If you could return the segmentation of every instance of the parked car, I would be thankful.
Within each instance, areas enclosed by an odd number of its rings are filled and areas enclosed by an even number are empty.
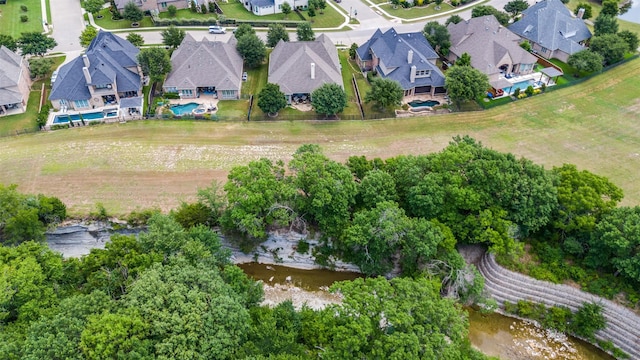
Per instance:
[[[52,73],[51,80],[51,84],[53,84],[57,78],[58,74],[58,70],[56,70]]]
[[[248,76],[247,72],[243,72],[242,77],[242,81],[247,81]]]
[[[225,34],[226,30],[224,27],[218,26],[209,26],[209,33],[212,34]]]

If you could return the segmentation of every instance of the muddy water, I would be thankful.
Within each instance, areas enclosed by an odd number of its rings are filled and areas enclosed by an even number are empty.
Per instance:
[[[470,335],[471,343],[484,353],[505,360],[538,360],[547,359],[570,360],[609,360],[613,358],[587,343],[537,328],[531,324],[497,314],[483,314],[469,309]],[[351,280],[361,276],[360,274],[347,272],[337,272],[326,270],[302,270],[274,265],[249,263],[238,265],[249,275],[255,279],[263,281],[265,290],[265,304],[272,305],[289,299],[298,307],[305,303],[309,306],[317,309],[332,303],[339,303],[339,296],[327,293],[328,287],[336,281]]]

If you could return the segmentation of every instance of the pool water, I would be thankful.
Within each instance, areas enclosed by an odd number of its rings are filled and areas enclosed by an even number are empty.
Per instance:
[[[197,108],[200,105],[196,103],[187,103],[189,104],[184,104],[171,106],[171,111],[176,115],[182,115],[191,114],[193,110]]]
[[[421,101],[423,100],[415,100],[408,103],[408,105],[412,107],[422,107],[426,106],[431,107],[441,104],[440,103],[439,101],[431,100]]]
[[[56,115],[53,122],[54,124],[67,123],[71,120],[72,121],[80,121],[82,115],[82,119],[86,121],[100,120],[106,117],[112,117],[117,116],[117,111],[110,111],[105,114],[101,112],[94,112],[79,114],[70,114]]]
[[[503,88],[503,91],[508,94],[510,89],[512,93],[516,88],[518,88],[522,91],[526,90],[528,86],[533,85],[535,81],[531,80],[524,80],[526,81],[521,81],[513,84],[511,87]]]

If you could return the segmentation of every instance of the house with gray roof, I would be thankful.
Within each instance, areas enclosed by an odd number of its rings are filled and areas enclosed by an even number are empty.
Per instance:
[[[31,83],[28,62],[19,55],[4,46],[0,46],[0,116],[23,113],[26,109],[29,96]]]
[[[90,109],[120,105],[122,98],[138,98],[138,104],[142,101],[143,74],[137,59],[139,49],[127,41],[109,32],[100,31],[91,43],[84,54],[63,65],[59,70],[57,78],[53,84],[49,99],[55,109],[72,110],[80,111]]]
[[[508,77],[512,75],[522,75],[532,73],[538,58],[519,46],[520,37],[502,26],[492,14],[480,17],[472,18],[457,24],[451,23],[447,26],[450,35],[451,45],[447,58],[450,62],[454,62],[465,53],[469,54],[471,58],[471,66],[486,74],[491,82],[501,77]]]
[[[436,61],[439,57],[421,32],[405,33],[398,33],[392,28],[384,33],[378,29],[371,38],[357,49],[356,60],[362,71],[373,71],[381,77],[397,81],[404,90],[404,96],[410,96],[420,94],[430,94],[445,93],[445,77],[437,66]]]
[[[344,88],[341,72],[341,68],[336,47],[326,35],[322,34],[314,41],[285,42],[281,40],[274,48],[269,58],[268,82],[278,84],[287,98],[288,104],[297,100],[309,99],[312,92],[323,85],[329,83],[335,83]]]
[[[282,5],[286,2],[290,5],[292,9],[300,8],[301,9],[307,9],[308,5],[308,0],[240,0],[245,8],[252,13],[259,16],[280,13],[282,13]]]
[[[210,41],[204,37],[202,41],[196,41],[191,35],[187,34],[180,45],[171,55],[172,70],[168,75],[163,85],[164,91],[178,93],[184,98],[196,98],[202,93],[215,93],[219,99],[240,99],[241,90],[243,67],[243,61],[234,44],[235,38],[231,37],[230,42]]]
[[[566,63],[569,56],[584,49],[586,44],[592,35],[582,19],[573,16],[570,10],[559,0],[545,0],[539,2],[522,12],[521,19],[508,26],[509,30],[526,40],[532,45],[532,50],[547,59],[556,58]]]

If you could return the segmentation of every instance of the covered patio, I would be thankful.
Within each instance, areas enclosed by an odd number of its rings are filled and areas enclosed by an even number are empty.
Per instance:
[[[543,82],[543,77],[546,76],[546,85],[550,85],[558,83],[557,82],[557,78],[563,75],[562,71],[556,68],[552,67],[548,67],[541,70],[540,71],[541,75],[539,79],[540,82]]]

